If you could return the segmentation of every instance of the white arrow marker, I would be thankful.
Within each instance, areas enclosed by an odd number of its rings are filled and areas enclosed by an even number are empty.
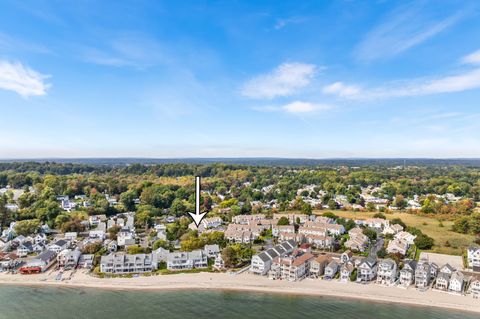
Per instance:
[[[201,181],[199,176],[198,175],[195,179],[196,187],[196,192],[195,196],[196,204],[196,209],[195,213],[189,213],[197,227],[200,225],[201,221],[207,213],[206,212],[202,213],[200,213],[200,183]]]

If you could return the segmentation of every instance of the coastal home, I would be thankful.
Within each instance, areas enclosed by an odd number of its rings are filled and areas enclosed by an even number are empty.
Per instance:
[[[364,224],[368,227],[371,228],[375,229],[382,230],[390,225],[388,220],[380,218],[372,218],[365,220]]]
[[[451,274],[440,272],[436,278],[435,285],[436,286],[434,286],[436,290],[445,291],[447,291],[449,287],[449,283],[451,275]]]
[[[430,263],[426,260],[420,260],[417,265],[416,269],[415,270],[415,285],[417,288],[422,290],[428,288],[431,278],[431,267]]]
[[[324,274],[324,270],[325,268],[331,260],[331,257],[326,255],[321,255],[311,261],[310,264],[310,277],[314,278],[318,278]]]
[[[81,254],[79,259],[77,267],[80,268],[87,269],[89,270],[93,268],[94,255],[92,254]]]
[[[44,233],[41,233],[37,234],[34,238],[34,242],[35,244],[44,243],[42,244],[46,243],[47,237]]]
[[[172,252],[167,255],[167,269],[172,270],[181,270],[199,268],[207,268],[208,264],[207,255],[201,250],[195,250],[191,252]]]
[[[448,290],[451,292],[457,293],[458,294],[462,294],[464,291],[467,281],[464,274],[463,273],[459,271],[455,271],[450,278]]]
[[[223,270],[225,268],[225,264],[223,259],[221,255],[220,254],[216,256],[214,261],[213,268],[217,270]]]
[[[64,268],[65,270],[74,269],[77,267],[81,254],[80,250],[75,250],[65,249],[58,254],[57,257],[58,266]]]
[[[357,282],[368,282],[372,281],[375,277],[377,273],[377,262],[375,258],[373,257],[367,257],[367,258],[362,259],[357,268]]]
[[[21,243],[17,248],[16,254],[20,257],[25,257],[29,254],[33,252],[33,246],[32,242],[28,241],[25,241]]]
[[[467,257],[468,267],[472,269],[473,271],[480,272],[480,247],[469,247],[467,250]]]
[[[415,280],[415,272],[417,264],[418,263],[414,260],[405,260],[404,265],[404,267],[400,270],[399,283],[400,285],[404,287],[408,287],[413,284],[414,284]]]
[[[339,265],[335,260],[331,260],[325,268],[324,271],[324,279],[329,280],[333,279],[337,273],[339,269]]]
[[[59,253],[63,250],[67,248],[68,248],[69,244],[66,240],[62,239],[61,239],[59,240],[58,240],[48,246],[48,249],[55,252],[57,254]]]
[[[40,273],[44,272],[53,265],[56,261],[56,253],[50,250],[46,250],[35,258],[30,260],[26,262],[26,264],[19,268],[19,272],[22,274],[29,274]]]
[[[220,254],[220,250],[219,245],[215,244],[211,245],[205,245],[204,248],[204,252],[208,259],[209,258],[215,258]]]
[[[479,299],[480,297],[480,279],[474,279],[470,285],[470,289],[469,287],[471,294],[472,292],[472,297],[475,299]]]
[[[386,285],[392,285],[396,282],[398,272],[397,265],[395,261],[391,259],[384,259],[378,263],[377,274],[377,278],[376,282],[377,284]]]
[[[389,242],[386,251],[390,254],[399,254],[403,256],[405,256],[407,253],[409,246],[409,245],[406,241],[399,239],[394,239],[390,241]]]
[[[12,253],[2,253],[4,252],[0,253],[0,272],[13,270],[14,269],[21,263],[18,256],[16,254]]]
[[[364,252],[366,248],[368,245],[369,241],[368,237],[361,232],[360,233],[356,232],[351,232],[350,237],[344,244],[345,247],[353,251]]]
[[[272,262],[271,268],[268,273],[268,277],[271,279],[281,279],[291,281],[297,281],[302,279],[309,275],[310,263],[315,257],[309,253],[304,253],[296,256],[276,257]]]
[[[118,245],[116,240],[105,240],[103,243],[103,245],[107,250],[110,253],[116,252],[118,249]]]
[[[157,269],[157,262],[155,254],[132,254],[113,253],[101,257],[100,262],[100,272],[107,273],[117,274],[138,273],[142,273],[149,272],[153,271]]]
[[[289,240],[275,246],[274,247],[253,256],[251,262],[250,272],[257,275],[266,275],[270,269],[273,259],[280,256],[285,256],[293,252],[293,251],[297,246],[296,242],[292,240]]]
[[[352,263],[348,262],[349,263],[344,263],[340,269],[340,281],[345,282],[351,281],[350,280],[350,278],[354,269],[355,269],[354,265]]]
[[[95,215],[89,216],[89,222],[90,226],[95,227],[101,222],[105,222],[107,219],[106,215],[102,214],[103,215]]]
[[[89,232],[89,238],[92,239],[97,239],[104,240],[106,237],[105,231],[103,230],[92,230],[90,231]]]

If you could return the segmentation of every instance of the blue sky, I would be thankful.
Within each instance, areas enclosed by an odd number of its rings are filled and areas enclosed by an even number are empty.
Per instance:
[[[480,157],[480,3],[474,1],[422,1],[201,1],[6,1],[0,3],[0,158],[79,157],[213,157],[261,156],[322,158],[339,157]]]

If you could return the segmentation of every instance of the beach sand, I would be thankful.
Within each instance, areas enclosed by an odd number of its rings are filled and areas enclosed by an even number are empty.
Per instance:
[[[373,284],[366,285],[353,283],[343,283],[335,281],[328,281],[317,279],[306,279],[299,282],[275,281],[245,273],[238,275],[233,275],[225,273],[205,273],[150,276],[141,276],[133,278],[96,278],[84,272],[77,272],[69,280],[55,281],[55,273],[32,275],[22,275],[0,274],[0,284],[9,285],[30,285],[68,287],[82,287],[108,289],[133,290],[195,290],[204,289],[250,291],[268,293],[295,294],[318,296],[325,296],[361,299],[376,302],[399,303],[421,306],[433,306],[465,311],[480,312],[480,299],[473,299],[470,295],[462,296],[434,291],[421,292],[413,288],[405,289],[394,287],[386,287]],[[64,274],[65,279],[68,274]]]

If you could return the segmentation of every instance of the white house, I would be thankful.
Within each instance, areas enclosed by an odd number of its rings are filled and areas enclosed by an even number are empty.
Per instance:
[[[377,273],[377,262],[375,258],[371,257],[368,257],[363,259],[360,263],[357,268],[357,282],[368,282],[372,281],[375,277]]]
[[[414,260],[406,260],[404,263],[404,267],[400,270],[399,283],[402,287],[407,287],[411,285],[415,282],[415,273],[417,262]]]
[[[296,242],[292,240],[288,240],[269,249],[253,256],[251,261],[250,272],[254,274],[261,275],[266,275],[270,269],[273,259],[280,256],[284,256],[291,253],[297,246]]]
[[[460,294],[464,291],[466,283],[467,282],[465,277],[462,272],[458,271],[457,271],[452,274],[452,275],[449,282],[449,286],[448,290],[451,292],[458,293]]]
[[[384,260],[383,260],[378,263],[377,274],[377,281],[376,279],[377,284],[386,285],[391,285],[395,283],[397,276],[398,272],[397,265],[395,261],[391,259],[386,259]]]
[[[167,269],[172,270],[181,270],[197,268],[204,268],[208,267],[208,262],[207,257],[202,250],[195,250],[191,252],[172,252],[167,255]]]
[[[480,272],[480,247],[469,247],[467,250],[467,255],[468,267],[475,271]]]

